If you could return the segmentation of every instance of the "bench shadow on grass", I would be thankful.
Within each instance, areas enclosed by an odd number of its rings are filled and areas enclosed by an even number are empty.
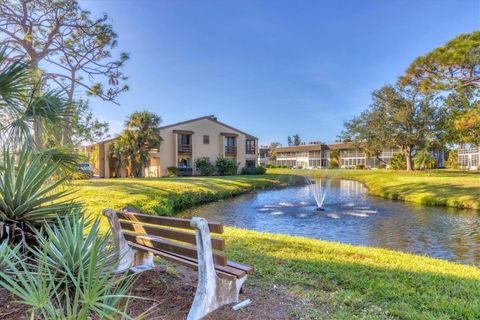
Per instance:
[[[300,244],[286,240],[266,239],[265,235],[256,237],[250,234],[248,240],[236,239],[227,245],[229,258],[257,267],[256,278],[270,287],[275,283],[297,289],[302,295],[310,297],[315,308],[332,313],[340,311],[355,315],[381,311],[384,316],[386,310],[390,316],[406,319],[444,319],[480,319],[480,281],[478,273],[474,276],[468,273],[469,268],[465,268],[465,273],[456,272],[463,275],[448,274],[448,268],[464,268],[453,264],[443,267],[439,266],[440,273],[429,271],[422,271],[422,266],[428,267],[430,260],[420,257],[401,257],[401,259],[412,259],[406,263],[410,267],[400,267],[404,263],[396,263],[396,252],[384,253],[387,257],[382,267],[377,255],[365,253],[361,248],[356,254],[355,248],[335,251],[336,244],[324,250],[320,246],[317,251],[306,243]],[[275,250],[283,250],[293,245],[298,254],[286,253],[289,258],[275,254]],[[259,249],[249,249],[253,244]]]

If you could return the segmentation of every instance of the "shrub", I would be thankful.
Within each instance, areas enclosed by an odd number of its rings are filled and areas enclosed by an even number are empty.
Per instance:
[[[255,174],[260,175],[262,175],[266,173],[266,168],[264,167],[259,166],[255,167]]]
[[[259,166],[257,167],[246,167],[242,168],[242,172],[240,172],[244,175],[262,175],[266,173],[266,168]]]
[[[43,153],[34,154],[30,147],[25,146],[21,149],[18,159],[5,148],[0,173],[0,241],[5,240],[14,243],[34,241],[36,232],[40,230],[48,223],[55,222],[59,213],[61,215],[78,205],[69,200],[63,200],[65,196],[75,192],[75,190],[67,191],[59,188],[67,179],[65,175],[58,175],[62,165],[57,161],[52,161],[51,157]]]
[[[447,154],[447,158],[445,162],[445,167],[454,169],[458,169],[459,168],[458,157],[458,150],[450,150]]]
[[[169,176],[178,176],[179,170],[179,168],[175,166],[169,166],[171,167],[167,167],[168,175]]]
[[[397,153],[393,155],[390,162],[390,168],[394,170],[406,170],[406,158],[405,154],[401,153]]]
[[[195,166],[201,176],[210,176],[215,174],[215,167],[211,162],[209,157],[200,157],[195,160]]]
[[[89,223],[80,210],[75,209],[72,214],[62,218],[58,217],[55,226],[45,225],[45,234],[37,233],[38,248],[30,248],[31,254],[27,259],[18,252],[8,248],[0,252],[9,270],[8,274],[0,270],[0,285],[18,298],[18,303],[30,306],[30,319],[77,319],[81,320],[100,319],[129,318],[119,306],[123,299],[129,298],[128,294],[136,277],[124,274],[116,275],[117,261],[109,248],[110,234],[100,232],[100,220],[96,219],[93,223]],[[89,230],[85,237],[85,230]]]
[[[218,157],[216,163],[216,165],[217,173],[222,176],[227,175],[236,175],[238,171],[238,166],[233,159],[231,159],[223,157]]]
[[[364,164],[357,164],[355,167],[355,169],[360,170],[364,170],[366,168]]]
[[[72,180],[86,180],[91,179],[91,176],[89,174],[81,172],[74,172],[70,174],[69,177]]]
[[[376,168],[379,169],[386,169],[386,167],[387,167],[385,163],[381,163],[377,165]]]

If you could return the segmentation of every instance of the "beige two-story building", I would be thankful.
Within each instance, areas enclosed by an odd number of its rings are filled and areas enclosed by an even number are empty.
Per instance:
[[[252,135],[221,122],[215,116],[210,115],[160,127],[160,133],[162,141],[158,148],[150,150],[150,157],[149,162],[142,172],[145,177],[159,177],[168,175],[168,167],[178,167],[181,175],[194,175],[198,173],[195,167],[195,160],[201,157],[208,157],[213,164],[221,156],[233,159],[238,164],[239,170],[245,167],[256,167],[258,148],[258,139]],[[82,148],[85,154],[94,160],[95,173],[100,177],[123,177],[128,176],[128,168],[118,169],[113,165],[109,150],[116,138],[112,138],[93,145]]]

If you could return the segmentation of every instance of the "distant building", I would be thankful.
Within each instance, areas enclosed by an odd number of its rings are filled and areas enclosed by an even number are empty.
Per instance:
[[[472,144],[464,144],[459,147],[458,152],[458,163],[461,168],[469,170],[478,170],[480,167],[480,149],[478,145]]]
[[[269,163],[270,160],[269,155],[269,147],[267,146],[260,146],[259,149],[258,161],[258,165],[261,166],[266,167]]]
[[[402,151],[398,148],[390,149],[385,149],[378,158],[368,157],[362,149],[356,147],[351,143],[336,143],[334,144],[314,144],[294,146],[280,147],[276,148],[276,159],[273,164],[286,167],[311,169],[312,168],[328,168],[330,164],[331,152],[335,150],[338,151],[339,165],[344,168],[352,167],[358,165],[364,165],[367,167],[374,168],[380,164],[384,164],[388,165],[393,155]]]
[[[253,167],[257,166],[258,138],[219,121],[213,115],[193,119],[161,127],[160,132],[162,141],[158,148],[150,150],[150,158],[142,173],[143,177],[158,177],[168,175],[168,167],[178,167],[181,175],[196,175],[195,160],[201,157],[208,157],[213,164],[218,157],[222,156],[232,159],[238,164],[240,170],[245,167]],[[93,160],[95,174],[103,178],[128,176],[128,168],[119,169],[115,167],[109,151],[116,138],[114,138],[81,148],[83,153]]]

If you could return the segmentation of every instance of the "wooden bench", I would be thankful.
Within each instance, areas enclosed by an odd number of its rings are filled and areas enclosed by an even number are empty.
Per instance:
[[[155,216],[151,215],[106,209],[102,212],[109,220],[117,256],[119,260],[118,272],[124,272],[130,270],[137,272],[153,268],[153,256],[155,255],[176,263],[198,270],[198,284],[194,300],[187,319],[192,320],[199,319],[222,306],[231,303],[238,303],[239,293],[242,285],[247,278],[247,274],[253,272],[255,268],[229,260],[219,252],[225,250],[225,241],[219,237],[211,237],[210,232],[220,234],[224,232],[222,223],[208,222],[203,218],[195,217],[190,220],[177,218]],[[182,230],[181,229],[195,230],[195,233]]]

